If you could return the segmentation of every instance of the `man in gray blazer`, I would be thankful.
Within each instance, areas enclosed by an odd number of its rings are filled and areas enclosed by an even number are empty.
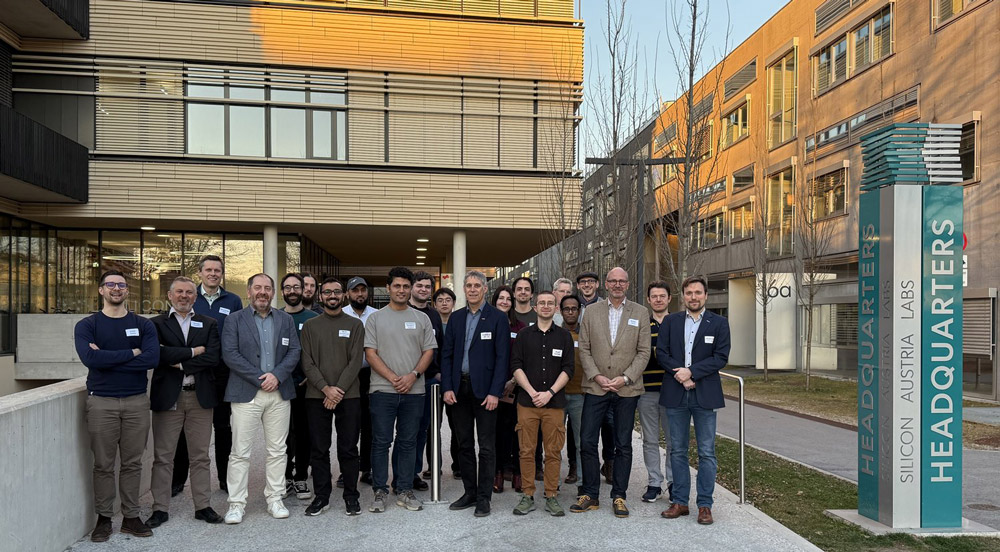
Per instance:
[[[247,295],[250,305],[228,316],[222,336],[222,357],[231,372],[224,399],[232,404],[232,427],[233,445],[229,460],[227,479],[230,507],[225,517],[226,524],[236,524],[242,522],[247,498],[249,460],[253,437],[259,425],[263,426],[267,454],[265,495],[269,513],[275,518],[287,518],[290,514],[281,501],[285,491],[286,445],[290,413],[290,400],[295,394],[292,372],[300,357],[300,344],[293,319],[289,314],[270,307],[275,291],[274,280],[262,272],[248,279]]]
[[[583,471],[583,481],[577,503],[569,509],[576,513],[599,509],[600,467],[598,455],[598,441],[602,422],[609,410],[613,410],[614,428],[614,454],[611,495],[613,502],[613,512],[616,517],[627,517],[629,513],[625,501],[632,464],[631,436],[639,397],[643,392],[642,374],[650,355],[651,341],[647,310],[642,305],[627,301],[625,297],[629,282],[627,272],[618,266],[608,273],[605,284],[609,298],[589,305],[579,330],[579,354],[584,373],[583,386],[585,393],[581,425],[581,459]]]

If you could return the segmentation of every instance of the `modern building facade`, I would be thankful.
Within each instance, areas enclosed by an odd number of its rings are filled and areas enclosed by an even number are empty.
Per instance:
[[[287,0],[283,1],[5,0],[0,13],[0,333],[0,368],[24,381],[32,377],[16,367],[17,313],[87,313],[97,308],[93,283],[100,271],[114,267],[130,274],[132,309],[149,314],[164,309],[164,287],[178,274],[193,275],[198,258],[207,253],[224,255],[230,288],[261,270],[276,275],[299,268],[320,275],[364,275],[379,278],[394,264],[428,269],[446,281],[469,266],[501,266],[542,248],[539,232],[552,224],[541,207],[550,202],[554,177],[580,185],[574,165],[577,110],[581,99],[583,30],[571,0]],[[17,349],[17,362],[31,354]]]

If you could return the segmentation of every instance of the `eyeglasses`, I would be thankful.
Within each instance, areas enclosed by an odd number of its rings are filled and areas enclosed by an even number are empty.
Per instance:
[[[588,278],[586,279],[582,279],[577,283],[580,284],[596,284],[598,280]]]
[[[628,280],[626,279],[608,279],[610,280],[606,280],[606,284],[609,285],[624,285],[628,284]]]
[[[579,307],[564,307],[560,310],[563,312],[577,312],[580,310]]]
[[[124,290],[128,288],[129,286],[127,282],[106,282],[102,285],[110,290],[115,288]]]
[[[302,290],[302,286],[298,285],[287,285],[282,287],[282,290],[286,292],[293,291],[300,291]]]
[[[341,295],[345,293],[341,290],[324,290],[320,292],[322,296]]]

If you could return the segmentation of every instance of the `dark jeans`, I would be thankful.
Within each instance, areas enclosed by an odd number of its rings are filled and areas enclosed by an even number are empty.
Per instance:
[[[286,451],[288,458],[285,475],[286,479],[294,479],[294,481],[306,481],[308,477],[308,470],[310,463],[310,456],[311,444],[308,418],[305,395],[307,388],[303,385],[296,385],[296,396],[291,401],[291,409],[289,433],[286,442]]]
[[[399,492],[411,491],[414,479],[415,445],[419,422],[423,406],[423,394],[407,395],[385,392],[375,392],[370,395],[372,434],[372,447],[371,456],[373,489],[388,492],[389,451],[390,445],[399,449],[398,464],[399,471],[394,474]],[[395,427],[395,440],[392,438]]]
[[[344,500],[357,500],[360,496],[358,489],[359,467],[359,452],[357,444],[360,433],[361,411],[360,398],[343,399],[333,411],[324,408],[322,399],[305,399],[311,445],[310,462],[316,498],[329,500],[332,490],[332,480],[330,454],[332,429],[335,422],[337,438],[337,457],[341,472],[344,477]]]
[[[415,451],[415,460],[414,477],[418,477],[423,468],[423,457],[425,448],[428,442],[428,431],[430,427],[431,393],[431,386],[435,383],[440,383],[431,379],[425,378],[425,391],[423,409],[419,424],[416,440]],[[391,457],[393,476],[391,486],[396,488],[396,474],[399,473],[398,466],[398,448],[393,448]],[[430,463],[429,450],[428,452],[428,463]]]
[[[602,458],[605,463],[613,461],[614,455],[614,409],[608,409],[607,415],[603,421],[601,427]]]
[[[471,383],[467,378],[463,378],[456,396],[457,401],[452,407],[451,413],[455,416],[453,427],[457,438],[459,451],[459,461],[465,495],[475,496],[478,502],[489,502],[492,495],[492,487],[496,464],[495,449],[497,418],[497,410],[489,411],[481,404],[483,400],[476,397],[471,389]],[[476,437],[478,437],[479,451],[477,472]]]
[[[513,474],[520,475],[520,449],[516,429],[518,422],[516,403],[511,404],[504,402],[499,402],[496,412],[496,467],[495,472],[499,473],[506,469],[511,469]],[[532,479],[535,474],[531,474]]]
[[[633,429],[638,397],[621,397],[615,393],[607,393],[602,396],[589,394],[585,394],[581,425],[581,456],[583,475],[581,493],[598,499],[601,481],[600,464],[598,456],[598,442],[601,431],[601,426],[609,409],[614,411],[614,450],[611,498],[626,498],[632,463],[631,434]]]
[[[231,415],[231,405],[223,400],[227,382],[223,381],[216,386],[219,402],[213,410],[213,418],[215,459],[220,486],[227,481],[227,473],[228,461],[232,446],[232,432],[230,419]],[[178,442],[177,451],[175,455],[172,482],[173,487],[183,486],[188,478],[189,466],[188,451],[184,432],[181,432]]]
[[[690,471],[688,459],[690,428],[692,418],[694,423],[699,461],[696,485],[697,491],[697,506],[711,508],[713,504],[713,495],[717,469],[717,461],[715,455],[716,411],[699,407],[694,390],[689,390],[684,393],[679,407],[666,407],[669,424],[671,445],[670,458],[674,481],[670,498],[671,503],[687,505],[690,497]]]
[[[371,369],[367,367],[363,367],[359,372],[361,418],[360,431],[360,472],[371,472],[372,430],[370,408],[370,397],[369,393],[370,385]]]

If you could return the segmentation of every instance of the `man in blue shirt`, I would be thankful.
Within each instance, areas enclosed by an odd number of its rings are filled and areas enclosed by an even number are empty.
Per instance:
[[[152,530],[138,517],[142,459],[150,427],[150,404],[147,392],[147,372],[156,367],[159,361],[159,344],[156,330],[151,321],[127,310],[126,302],[129,292],[127,280],[122,272],[111,270],[104,273],[99,280],[99,294],[104,302],[102,310],[83,319],[75,325],[74,339],[77,356],[88,369],[86,415],[91,447],[94,457],[93,481],[97,522],[91,536],[93,542],[105,542],[111,537],[116,491],[115,463],[119,454],[121,462],[118,479],[123,519],[121,531],[139,537],[152,537]]]

